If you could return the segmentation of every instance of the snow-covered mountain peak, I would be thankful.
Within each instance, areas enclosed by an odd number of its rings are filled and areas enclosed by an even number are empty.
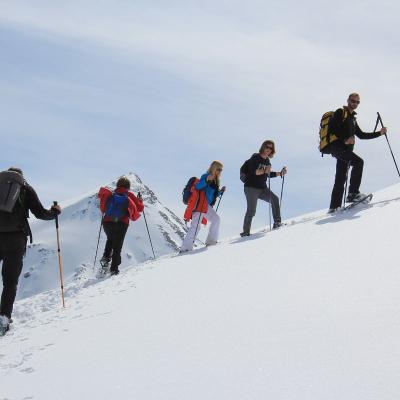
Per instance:
[[[96,250],[101,218],[97,193],[97,189],[82,196],[61,203],[63,207],[63,211],[59,218],[60,224],[61,247],[64,272],[66,282],[79,278],[88,268],[92,269]],[[28,247],[18,293],[18,298],[22,298],[57,287],[58,283],[57,269],[58,265],[56,250],[56,234],[54,222],[33,220],[31,224],[34,238],[34,243]],[[145,214],[154,248],[157,257],[172,253],[178,249],[186,230],[185,226],[179,217],[161,203],[154,192],[142,182],[139,176],[133,173],[125,175],[131,180],[131,190],[136,194],[140,191],[145,205]],[[125,239],[122,257],[122,269],[129,265],[134,265],[145,262],[153,257],[149,239],[143,216],[137,221],[131,222]],[[98,261],[101,256],[105,243],[105,234],[101,231],[98,256]],[[104,185],[114,189],[118,178]]]

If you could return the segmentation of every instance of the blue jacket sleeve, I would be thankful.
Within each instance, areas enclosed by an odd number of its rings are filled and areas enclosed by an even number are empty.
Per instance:
[[[209,174],[207,173],[202,175],[199,181],[195,186],[196,189],[199,190],[204,190],[208,185],[207,181],[206,180]]]

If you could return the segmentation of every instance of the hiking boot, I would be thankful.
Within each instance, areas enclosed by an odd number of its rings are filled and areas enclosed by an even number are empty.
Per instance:
[[[111,259],[103,256],[101,260],[100,259],[100,264],[103,269],[108,269],[110,266]]]
[[[250,236],[250,233],[248,232],[244,232],[240,233],[240,235],[241,237],[245,237]]]
[[[7,331],[9,330],[10,320],[7,316],[3,315],[0,315],[0,336],[4,336]]]
[[[284,225],[282,222],[274,222],[272,230],[273,229],[278,229]]]
[[[113,275],[118,275],[119,274],[119,270],[117,269],[112,269],[111,271],[110,269],[110,274]]]
[[[337,208],[330,208],[327,213],[329,214],[333,214],[340,210],[340,207],[335,207]]]
[[[366,194],[362,193],[358,192],[360,193],[349,193],[347,197],[346,201],[351,203],[352,202],[356,202],[360,200],[366,196]]]

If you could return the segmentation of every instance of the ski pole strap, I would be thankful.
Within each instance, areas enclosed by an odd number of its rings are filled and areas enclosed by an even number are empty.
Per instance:
[[[377,117],[375,127],[373,132],[375,133],[379,123],[381,121],[379,112],[377,112]]]

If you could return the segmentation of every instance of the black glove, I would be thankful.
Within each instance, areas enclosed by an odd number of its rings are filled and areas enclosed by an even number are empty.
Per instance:
[[[51,210],[53,214],[58,216],[59,214],[60,216],[61,212],[58,206],[54,206],[54,204],[51,208]]]

